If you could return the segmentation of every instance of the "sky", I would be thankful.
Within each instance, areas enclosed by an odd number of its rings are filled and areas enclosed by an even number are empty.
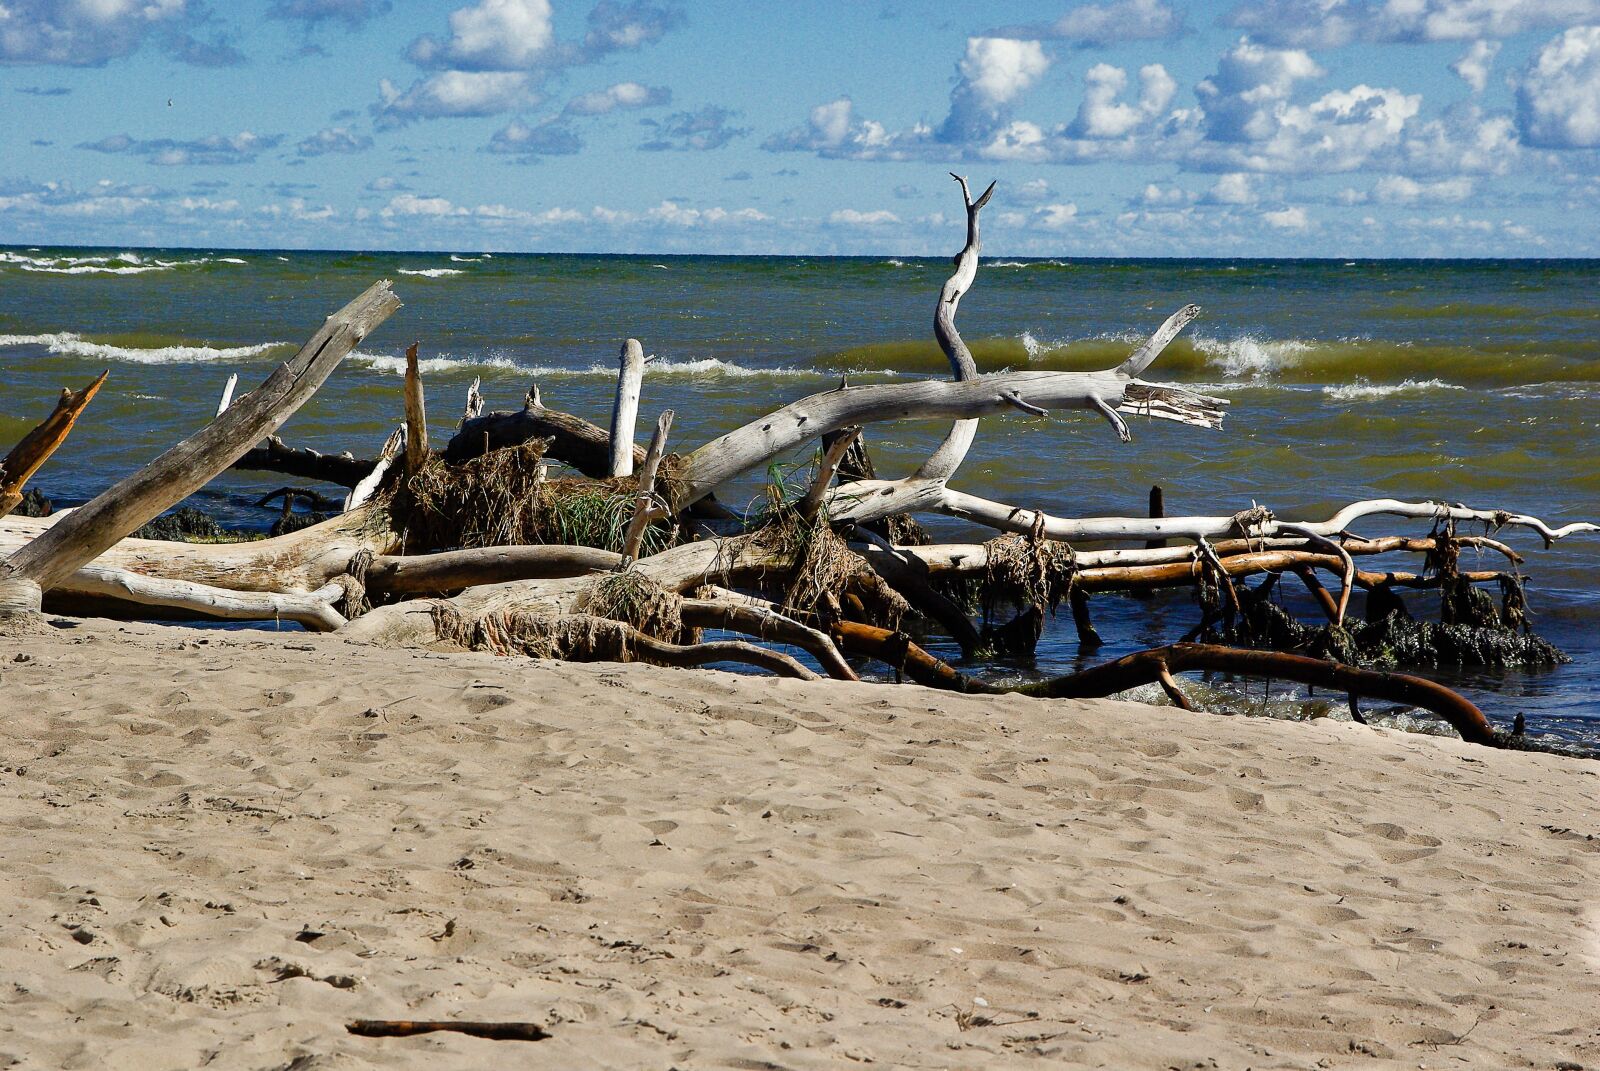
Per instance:
[[[1027,256],[1600,256],[1600,0],[858,0],[0,0],[0,244],[491,251],[948,255],[959,241],[963,208],[951,171],[998,190],[984,217],[985,253]]]

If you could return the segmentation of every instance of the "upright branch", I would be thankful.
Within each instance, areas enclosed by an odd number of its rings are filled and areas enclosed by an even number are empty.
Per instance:
[[[77,392],[63,388],[55,408],[47,418],[24,436],[0,463],[0,517],[6,516],[22,501],[24,485],[66,438],[79,415],[99,390],[109,374],[107,369],[92,383]]]
[[[348,352],[401,305],[384,279],[329,318],[293,358],[276,369],[263,384],[233,404],[206,427],[67,516],[0,563],[0,609],[38,609],[42,592],[50,589],[144,523],[201,488],[266,435],[274,431],[312,395]]]
[[[424,394],[418,360],[418,343],[414,341],[406,351],[406,370],[404,390],[406,419],[406,459],[405,470],[408,475],[418,472],[428,456],[428,446]]]
[[[976,279],[981,248],[979,214],[995,192],[994,181],[976,201],[972,200],[966,178],[952,174],[962,191],[967,223],[966,243],[954,259],[955,269],[941,289],[935,312],[934,331],[937,342],[949,361],[955,381],[968,381],[978,376],[975,360],[956,327],[955,319],[961,298],[969,291]],[[956,422],[938,448],[915,474],[914,479],[945,481],[952,476],[963,460],[976,434],[976,418]]]
[[[622,567],[626,568],[638,555],[646,528],[652,521],[666,515],[666,511],[658,507],[654,490],[658,469],[665,452],[665,444],[674,416],[674,411],[669,409],[662,412],[646,454],[639,478],[634,513],[625,537],[622,549]]]
[[[629,338],[624,342],[619,355],[620,366],[609,433],[610,449],[609,476],[616,477],[632,475],[634,470],[633,441],[639,403],[645,359],[641,344],[637,339]]]

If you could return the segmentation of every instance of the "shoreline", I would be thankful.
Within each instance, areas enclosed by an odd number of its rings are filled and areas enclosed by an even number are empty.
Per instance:
[[[60,632],[0,638],[0,693],[8,697],[0,780],[8,924],[0,935],[11,1012],[0,1026],[0,1054],[28,1066],[465,1067],[526,1058],[553,1065],[837,1067],[842,1057],[889,1066],[1234,1066],[1457,1066],[1538,1067],[1600,1064],[1600,1035],[1589,1021],[1600,991],[1600,821],[1594,763],[1339,723],[1220,718],[1119,702],[970,697],[906,686],[806,683],[632,665],[586,665],[359,647],[332,636],[186,630],[86,620]],[[445,1034],[377,1041],[344,1033],[352,1018],[526,1020],[552,1032],[534,1048]]]

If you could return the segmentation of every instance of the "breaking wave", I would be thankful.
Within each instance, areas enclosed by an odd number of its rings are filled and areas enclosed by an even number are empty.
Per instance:
[[[432,278],[461,275],[466,273],[461,269],[445,268],[410,269],[401,268],[397,270],[399,274]]]
[[[168,260],[127,252],[81,256],[40,254],[32,255],[0,250],[0,266],[10,266],[24,272],[66,275],[134,275],[197,267],[214,263],[242,265],[248,262],[236,257],[215,258],[207,256]]]
[[[179,344],[143,347],[92,341],[70,332],[18,335],[0,335],[0,347],[37,346],[52,354],[104,361],[154,365],[160,364],[203,363],[227,360],[245,360],[263,356],[271,352],[294,349],[291,343],[271,342],[248,346],[219,347],[202,344]]]

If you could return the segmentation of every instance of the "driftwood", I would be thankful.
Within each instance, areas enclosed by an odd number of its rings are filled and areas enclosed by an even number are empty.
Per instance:
[[[280,366],[262,385],[238,401],[204,429],[68,516],[0,563],[0,609],[39,609],[42,595],[145,522],[202,487],[264,436],[275,430],[304,403],[351,349],[400,305],[385,280],[377,284],[331,317],[293,359]]]
[[[0,462],[0,518],[6,517],[22,501],[24,485],[65,440],[78,417],[102,386],[109,374],[109,369],[80,391],[63,388],[55,408],[47,418],[26,434]]]
[[[354,1035],[377,1038],[394,1037],[406,1037],[435,1032],[452,1032],[489,1040],[541,1041],[553,1036],[536,1024],[524,1022],[498,1022],[455,1020],[432,1021],[394,1020],[356,1020],[346,1024],[347,1031]]]
[[[693,643],[706,627],[800,649],[835,679],[858,678],[846,655],[875,659],[926,685],[969,691],[1101,695],[1151,681],[1188,706],[1176,674],[1193,669],[1270,675],[1430,707],[1478,743],[1494,738],[1474,706],[1429,682],[1297,656],[1183,643],[1052,681],[1002,690],[933,657],[900,627],[901,616],[918,618],[954,637],[967,657],[992,649],[1031,652],[1047,610],[1068,601],[1083,649],[1100,643],[1090,616],[1090,595],[1193,586],[1203,601],[1202,630],[1224,621],[1228,639],[1253,643],[1262,612],[1288,645],[1349,656],[1344,622],[1353,590],[1369,590],[1367,613],[1405,615],[1397,589],[1438,587],[1464,621],[1525,625],[1519,574],[1457,568],[1459,551],[1473,546],[1518,565],[1521,556],[1486,530],[1525,526],[1549,541],[1600,527],[1583,521],[1559,527],[1506,511],[1385,499],[1350,504],[1324,521],[1281,520],[1262,507],[1211,516],[1166,517],[1155,488],[1148,517],[1062,518],[961,492],[951,486],[984,415],[1083,409],[1099,414],[1128,442],[1128,414],[1217,429],[1225,401],[1140,378],[1200,310],[1183,306],[1117,366],[1091,372],[1011,372],[980,376],[955,323],[960,303],[976,283],[980,262],[979,218],[995,187],[975,199],[961,178],[967,238],[935,303],[933,330],[953,378],[840,387],[792,402],[696,448],[666,458],[667,413],[646,451],[634,445],[644,348],[632,338],[623,344],[609,430],[544,405],[535,386],[519,411],[486,413],[478,383],[469,390],[458,429],[443,450],[429,453],[417,345],[407,349],[406,422],[373,461],[292,449],[270,434],[317,386],[340,357],[398,304],[382,283],[334,317],[296,358],[244,399],[225,400],[210,427],[88,506],[46,519],[0,519],[0,605],[37,606],[42,588],[56,605],[92,606],[95,612],[282,618],[365,642],[448,646],[558,658],[636,660],[691,667],[730,660],[801,679],[816,676],[791,655],[739,639]],[[198,546],[122,537],[228,464],[259,466],[351,487],[342,515],[292,534],[249,544]],[[796,502],[774,492],[760,516],[739,519],[714,504],[714,492],[730,480],[822,441],[813,483]],[[953,421],[937,447],[909,477],[881,479],[855,441],[866,423],[933,418]],[[885,518],[942,513],[1003,533],[988,543],[912,546],[919,534],[891,541]],[[1282,572],[1297,574],[1331,623],[1313,642],[1265,598]],[[1380,515],[1432,522],[1429,537],[1357,538],[1349,526]],[[1395,552],[1427,555],[1417,571],[1359,568],[1356,559]],[[551,532],[596,546],[481,544],[550,538]],[[545,461],[560,461],[588,477],[543,478]],[[1466,585],[1501,583],[1501,609]],[[983,592],[982,632],[963,602]],[[1010,622],[988,616],[993,603],[1018,611]],[[402,554],[403,533],[433,554]],[[1483,523],[1484,535],[1456,535],[1463,523]],[[718,524],[685,524],[688,514],[717,516]],[[441,501],[463,516],[437,518]],[[1131,544],[1079,550],[1081,543]]]
[[[614,477],[633,475],[634,468],[633,441],[645,360],[642,347],[638,340],[630,338],[624,342],[620,355],[620,368],[609,435],[608,475]]]
[[[266,471],[353,488],[358,486],[372,471],[376,463],[374,459],[359,459],[348,454],[330,455],[308,448],[290,448],[278,436],[267,436],[265,446],[250,449],[229,467],[241,470]]]

